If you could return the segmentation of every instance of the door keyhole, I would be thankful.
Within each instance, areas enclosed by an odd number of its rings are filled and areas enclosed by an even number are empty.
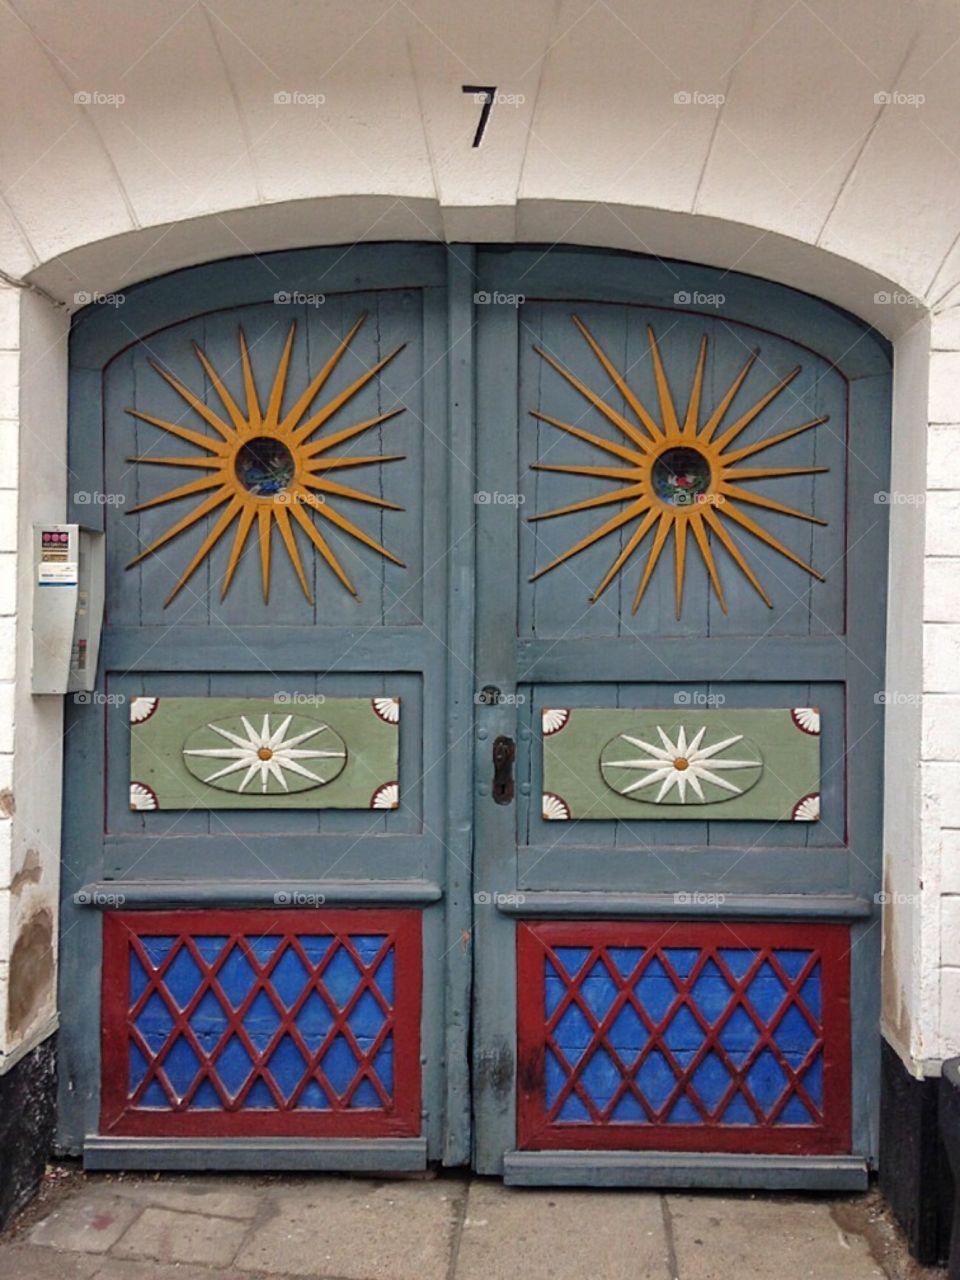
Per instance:
[[[514,799],[514,784],[513,767],[515,756],[515,742],[510,738],[502,735],[493,740],[492,757],[494,768],[494,775],[492,787],[492,796],[496,804],[503,805],[509,804]]]

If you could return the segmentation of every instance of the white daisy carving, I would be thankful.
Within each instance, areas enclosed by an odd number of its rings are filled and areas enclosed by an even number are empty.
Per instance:
[[[708,727],[703,725],[688,742],[684,726],[678,729],[674,742],[658,724],[657,731],[662,745],[658,746],[627,734],[621,734],[620,739],[648,754],[627,759],[602,761],[604,769],[628,769],[645,775],[621,788],[613,787],[622,795],[627,796],[656,784],[662,784],[653,802],[660,803],[675,786],[679,804],[687,803],[687,789],[688,785],[702,804],[705,800],[701,782],[705,781],[734,795],[740,795],[743,789],[720,775],[720,771],[754,768],[763,764],[760,760],[715,758],[722,752],[742,740],[743,735],[735,735],[708,746],[701,746]]]
[[[292,714],[285,716],[277,729],[272,729],[270,714],[264,714],[260,731],[255,729],[245,715],[240,718],[247,739],[215,723],[208,724],[207,728],[234,745],[227,747],[184,749],[185,755],[227,760],[229,764],[205,777],[204,782],[210,783],[241,770],[247,770],[237,790],[240,794],[258,774],[262,792],[266,794],[269,782],[272,777],[285,793],[289,790],[285,771],[306,778],[320,786],[331,779],[309,769],[303,762],[346,758],[346,750],[310,748],[300,746],[320,734],[332,732],[327,724],[318,724],[288,739],[286,735],[293,718]]]

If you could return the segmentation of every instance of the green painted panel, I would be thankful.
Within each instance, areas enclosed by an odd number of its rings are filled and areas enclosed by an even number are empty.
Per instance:
[[[137,696],[130,703],[131,744],[130,807],[135,810],[288,808],[393,809],[399,806],[398,748],[400,705],[399,698],[318,698],[302,705],[282,701],[282,695],[275,699]]]
[[[586,819],[680,819],[817,821],[820,814],[820,714],[817,708],[679,710],[673,709],[576,708],[543,710],[543,817],[549,820]]]

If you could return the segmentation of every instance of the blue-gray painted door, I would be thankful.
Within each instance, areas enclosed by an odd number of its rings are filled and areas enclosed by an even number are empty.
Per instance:
[[[458,943],[469,923],[468,783],[447,740],[469,701],[447,659],[460,625],[449,631],[450,547],[461,540],[470,515],[449,505],[451,447],[447,398],[448,273],[442,249],[414,247],[281,254],[188,271],[131,290],[120,308],[90,308],[75,324],[72,347],[70,494],[74,517],[106,529],[107,606],[96,693],[69,703],[62,933],[61,1144],[95,1166],[273,1165],[277,1167],[408,1168],[467,1158],[469,1100],[466,1070],[468,955]]]
[[[68,707],[61,956],[62,1000],[60,1142],[96,1166],[413,1169],[435,1159],[524,1182],[719,1182],[856,1186],[876,1152],[881,762],[889,356],[881,340],[835,309],[774,285],[714,271],[593,251],[373,246],[271,255],[190,270],[132,289],[120,309],[89,308],[73,329],[69,490],[74,517],[107,531],[107,613],[96,694]],[[345,747],[342,775],[290,795],[262,760],[325,717]],[[235,752],[231,732],[259,750],[248,774],[262,794],[233,801],[189,753]],[[304,508],[320,542],[285,501],[264,528],[258,513],[277,489],[296,494],[319,456],[339,462]],[[164,533],[220,490],[203,479],[227,475],[221,501],[167,542]],[[380,774],[382,745],[399,699],[396,778]],[[274,438],[285,424],[287,448],[241,454],[237,432]],[[367,423],[320,454],[303,451],[348,427]],[[256,510],[231,570],[246,507]],[[357,808],[355,778],[377,781]],[[155,503],[180,482],[193,491]]]
[[[841,313],[796,293],[721,272],[589,252],[481,252],[477,338],[477,685],[492,690],[477,711],[475,857],[475,1167],[515,1182],[750,1182],[772,1185],[858,1185],[876,1154],[880,857],[889,367],[885,344]],[[512,799],[493,761],[516,744]],[[746,764],[762,782],[735,796]]]

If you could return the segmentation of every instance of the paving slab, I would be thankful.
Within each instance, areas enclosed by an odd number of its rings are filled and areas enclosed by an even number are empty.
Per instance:
[[[242,1220],[179,1212],[147,1206],[110,1252],[114,1258],[147,1258],[162,1262],[201,1264],[217,1267],[226,1267],[233,1261],[249,1230],[249,1224]]]
[[[169,1264],[152,1261],[138,1261],[108,1258],[97,1261],[99,1268],[92,1280],[252,1280],[249,1275],[241,1273],[232,1267],[213,1270],[174,1263]]]
[[[83,1188],[76,1197],[65,1201],[32,1228],[28,1238],[31,1244],[51,1247],[72,1252],[105,1253],[112,1247],[141,1212],[140,1206],[128,1200],[98,1189]]]
[[[883,1280],[884,1272],[871,1256],[864,1238],[843,1232],[832,1216],[829,1201],[763,1197],[667,1196],[680,1277],[684,1280],[877,1280]]]
[[[601,1277],[605,1280],[665,1280],[668,1276],[668,1251],[660,1196],[655,1193],[631,1191],[530,1190],[506,1188],[498,1183],[474,1181],[470,1186],[455,1275],[456,1280],[513,1280],[522,1275],[525,1280],[559,1280],[565,1278]],[[741,1280],[731,1275],[724,1280]]]
[[[102,1258],[91,1254],[64,1254],[55,1250],[8,1245],[0,1245],[0,1275],[5,1280],[88,1280],[101,1268]]]
[[[162,1179],[137,1181],[118,1181],[111,1183],[111,1188],[116,1194],[133,1200],[140,1204],[177,1211],[241,1219],[253,1219],[264,1200],[264,1192],[231,1189],[229,1178],[203,1181]]]
[[[445,1280],[448,1273],[456,1215],[463,1194],[458,1184],[446,1181],[381,1183],[344,1179],[318,1179],[313,1188],[275,1192],[271,1198],[276,1216],[256,1230],[235,1261],[239,1270],[296,1276],[335,1277],[339,1280]]]

